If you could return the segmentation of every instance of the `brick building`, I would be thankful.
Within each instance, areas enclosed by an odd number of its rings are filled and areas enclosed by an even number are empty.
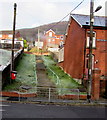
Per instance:
[[[44,45],[42,46],[46,47],[44,48],[49,50],[50,48],[50,50],[53,49],[58,50],[60,43],[61,45],[64,41],[64,35],[57,35],[54,31],[50,29],[50,31],[49,29],[46,33],[45,31],[45,36]]]
[[[0,31],[0,48],[11,48],[12,43],[13,33],[12,31]],[[24,47],[23,42],[23,37],[22,39],[19,32],[16,32],[14,42],[15,46],[13,46],[17,49]]]
[[[12,36],[12,31],[0,31],[0,39],[12,39],[13,35]]]
[[[88,72],[89,46],[90,25],[90,16],[86,15],[84,15],[72,14],[70,17],[69,23],[68,25],[66,37],[65,41],[64,52],[64,59],[59,64],[64,70],[67,73],[80,82],[81,80],[83,83],[87,83],[88,79]],[[107,28],[105,24],[106,17],[100,16],[95,16],[94,19],[93,45],[93,57],[92,61],[93,65],[93,71],[95,70],[99,70],[100,81],[100,85],[98,86],[102,89],[100,89],[100,93],[103,92],[104,94],[107,81],[107,62],[106,64],[107,56],[107,39],[106,35],[107,31]],[[94,84],[96,84],[95,82]]]

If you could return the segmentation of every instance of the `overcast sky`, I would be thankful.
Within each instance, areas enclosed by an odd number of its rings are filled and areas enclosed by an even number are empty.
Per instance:
[[[14,3],[17,3],[17,8],[16,25],[16,29],[27,28],[31,28],[36,27],[41,25],[59,21],[69,13],[71,13],[69,12],[83,0],[0,0],[0,30],[12,30],[13,18]],[[90,10],[90,0],[84,0],[84,2],[72,13],[79,14],[88,14],[89,16]],[[107,0],[94,0],[94,8],[95,8],[99,5],[101,5],[103,8],[94,15],[97,15],[104,16],[105,14],[105,3]],[[63,20],[69,20],[69,16],[65,19]]]

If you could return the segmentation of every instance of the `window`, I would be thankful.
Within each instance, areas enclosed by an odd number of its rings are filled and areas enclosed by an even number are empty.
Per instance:
[[[52,32],[49,32],[49,37],[52,37]]]
[[[10,34],[9,33],[8,37],[12,38],[12,35]]]
[[[20,42],[16,42],[16,44],[20,44]]]
[[[63,47],[64,42],[63,44],[62,40],[60,43],[60,47]]]
[[[7,39],[6,41],[5,39],[4,43],[8,43]]]
[[[60,39],[63,40],[63,36],[60,36]]]
[[[0,37],[2,37],[2,34],[0,34]]]
[[[93,41],[92,48],[96,48],[96,32],[93,32]],[[89,32],[88,30],[87,35],[86,48],[89,48],[89,44],[90,36],[90,30]]]
[[[48,42],[51,42],[51,39],[48,39]]]

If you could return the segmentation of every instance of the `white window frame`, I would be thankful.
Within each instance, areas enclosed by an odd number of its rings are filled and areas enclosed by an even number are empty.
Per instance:
[[[51,42],[51,39],[48,39],[48,42]]]
[[[63,40],[65,38],[62,36],[60,36],[60,39]]]
[[[8,43],[8,41],[6,40],[4,40],[4,43]]]
[[[52,37],[52,32],[49,32],[49,37]]]
[[[96,32],[93,32],[94,35],[93,40],[92,48],[96,48]],[[89,44],[90,36],[87,35],[86,44],[86,48],[89,48]],[[89,34],[90,32],[91,31],[86,32]]]
[[[11,37],[14,35],[10,34],[8,36],[9,38],[13,38]]]
[[[0,34],[0,38],[4,35]]]

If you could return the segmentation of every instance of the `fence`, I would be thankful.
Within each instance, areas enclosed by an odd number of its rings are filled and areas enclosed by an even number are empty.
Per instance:
[[[2,92],[2,97],[3,95],[5,99],[6,96],[6,100],[15,101],[33,102],[38,102],[36,101],[43,102],[71,102],[71,100],[75,101],[75,102],[80,100],[81,99],[86,99],[86,95],[81,95],[79,89],[75,89],[63,88],[59,88],[43,87],[34,87],[32,88],[20,88],[19,91],[6,92]]]

